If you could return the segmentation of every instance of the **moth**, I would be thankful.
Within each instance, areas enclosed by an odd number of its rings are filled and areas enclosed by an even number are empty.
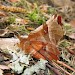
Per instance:
[[[18,44],[19,48],[21,48],[26,54],[30,54],[32,56],[37,59],[41,59],[39,58],[45,59],[49,61],[56,60],[56,61],[60,59],[59,58],[60,53],[57,47],[57,44],[59,40],[63,37],[64,32],[61,23],[62,25],[61,20],[61,16],[55,16],[57,17],[53,16],[47,21],[47,22],[39,27],[33,31],[31,32],[30,33],[27,38],[24,38],[19,35],[16,36],[19,38],[20,42]]]

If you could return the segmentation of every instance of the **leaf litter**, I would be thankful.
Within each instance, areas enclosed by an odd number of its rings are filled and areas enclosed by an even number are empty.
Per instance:
[[[71,4],[70,7],[67,5],[71,2],[74,6],[74,3],[70,0],[68,1],[66,5],[64,3],[64,1],[63,0],[64,8],[60,2],[59,1],[57,5],[55,1],[56,0],[54,0],[54,5],[56,5],[56,7],[51,7],[53,6],[43,4],[39,5],[38,1],[34,3],[33,1],[31,4],[31,2],[24,0],[7,0],[3,1],[3,0],[0,2],[1,4],[0,10],[1,8],[0,15],[0,42],[1,40],[0,46],[1,50],[0,48],[0,71],[1,75],[55,75],[53,74],[62,75],[74,75],[75,73],[75,43],[75,38],[74,33],[75,35],[75,30],[74,23],[73,25],[74,20],[68,23],[69,20],[71,20],[74,15],[70,18],[69,17],[69,15],[67,15],[69,10],[65,10],[65,7],[68,8],[66,7],[70,8],[72,13],[68,13],[71,15],[74,11],[73,12],[72,8],[74,8]],[[62,10],[58,10],[60,6]],[[52,4],[53,2],[52,0],[51,0]],[[62,15],[63,19],[61,17]],[[64,21],[68,20],[67,21],[67,22]],[[15,36],[17,37],[14,37]]]

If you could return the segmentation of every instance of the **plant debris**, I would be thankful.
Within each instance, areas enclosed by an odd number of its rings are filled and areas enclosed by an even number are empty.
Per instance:
[[[62,0],[64,1],[56,0],[17,0],[1,0],[0,3],[0,75],[75,75],[75,23],[75,4],[74,0]]]

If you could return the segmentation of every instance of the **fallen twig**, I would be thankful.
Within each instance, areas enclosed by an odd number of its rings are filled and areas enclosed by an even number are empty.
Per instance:
[[[73,71],[74,73],[75,71],[75,69],[74,69],[63,62],[58,60],[57,63]]]
[[[75,55],[75,51],[67,47],[66,48],[66,49],[70,54]]]
[[[64,69],[54,62],[53,61],[53,65],[57,68],[62,71],[67,75],[72,75]]]
[[[52,66],[47,63],[46,66],[50,69],[56,74],[54,75],[61,75],[61,74],[58,69],[57,69],[53,67],[50,67]]]

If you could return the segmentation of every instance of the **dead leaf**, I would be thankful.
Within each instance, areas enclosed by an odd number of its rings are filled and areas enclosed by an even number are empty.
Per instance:
[[[10,73],[9,73],[5,73],[5,75],[15,75]]]
[[[6,16],[6,14],[4,12],[0,12],[0,16]]]
[[[69,6],[73,5],[72,4],[72,1],[70,0],[51,0],[54,5],[56,6],[63,7],[68,5]]]
[[[0,29],[0,36],[6,35],[5,34],[9,31],[6,29]]]
[[[34,28],[32,27],[25,27],[26,29],[30,31],[34,30]]]
[[[69,22],[72,27],[75,27],[75,19],[74,19]]]
[[[47,8],[48,10],[48,5],[44,4],[40,6],[41,11],[43,12],[47,12],[48,11]]]
[[[17,49],[16,43],[20,42],[19,41],[18,39],[10,38],[0,38],[0,48],[4,50],[6,49],[10,49],[13,50]]]
[[[21,0],[8,0],[11,2],[19,2]]]
[[[0,69],[4,69],[2,70],[6,69],[10,69],[8,66],[4,65],[0,65]]]
[[[73,33],[69,35],[70,38],[75,39],[75,33]]]
[[[28,24],[29,22],[29,20],[25,19],[17,18],[15,19],[16,23],[24,24]]]
[[[4,55],[3,57],[2,53],[0,53],[0,62],[4,61]]]

